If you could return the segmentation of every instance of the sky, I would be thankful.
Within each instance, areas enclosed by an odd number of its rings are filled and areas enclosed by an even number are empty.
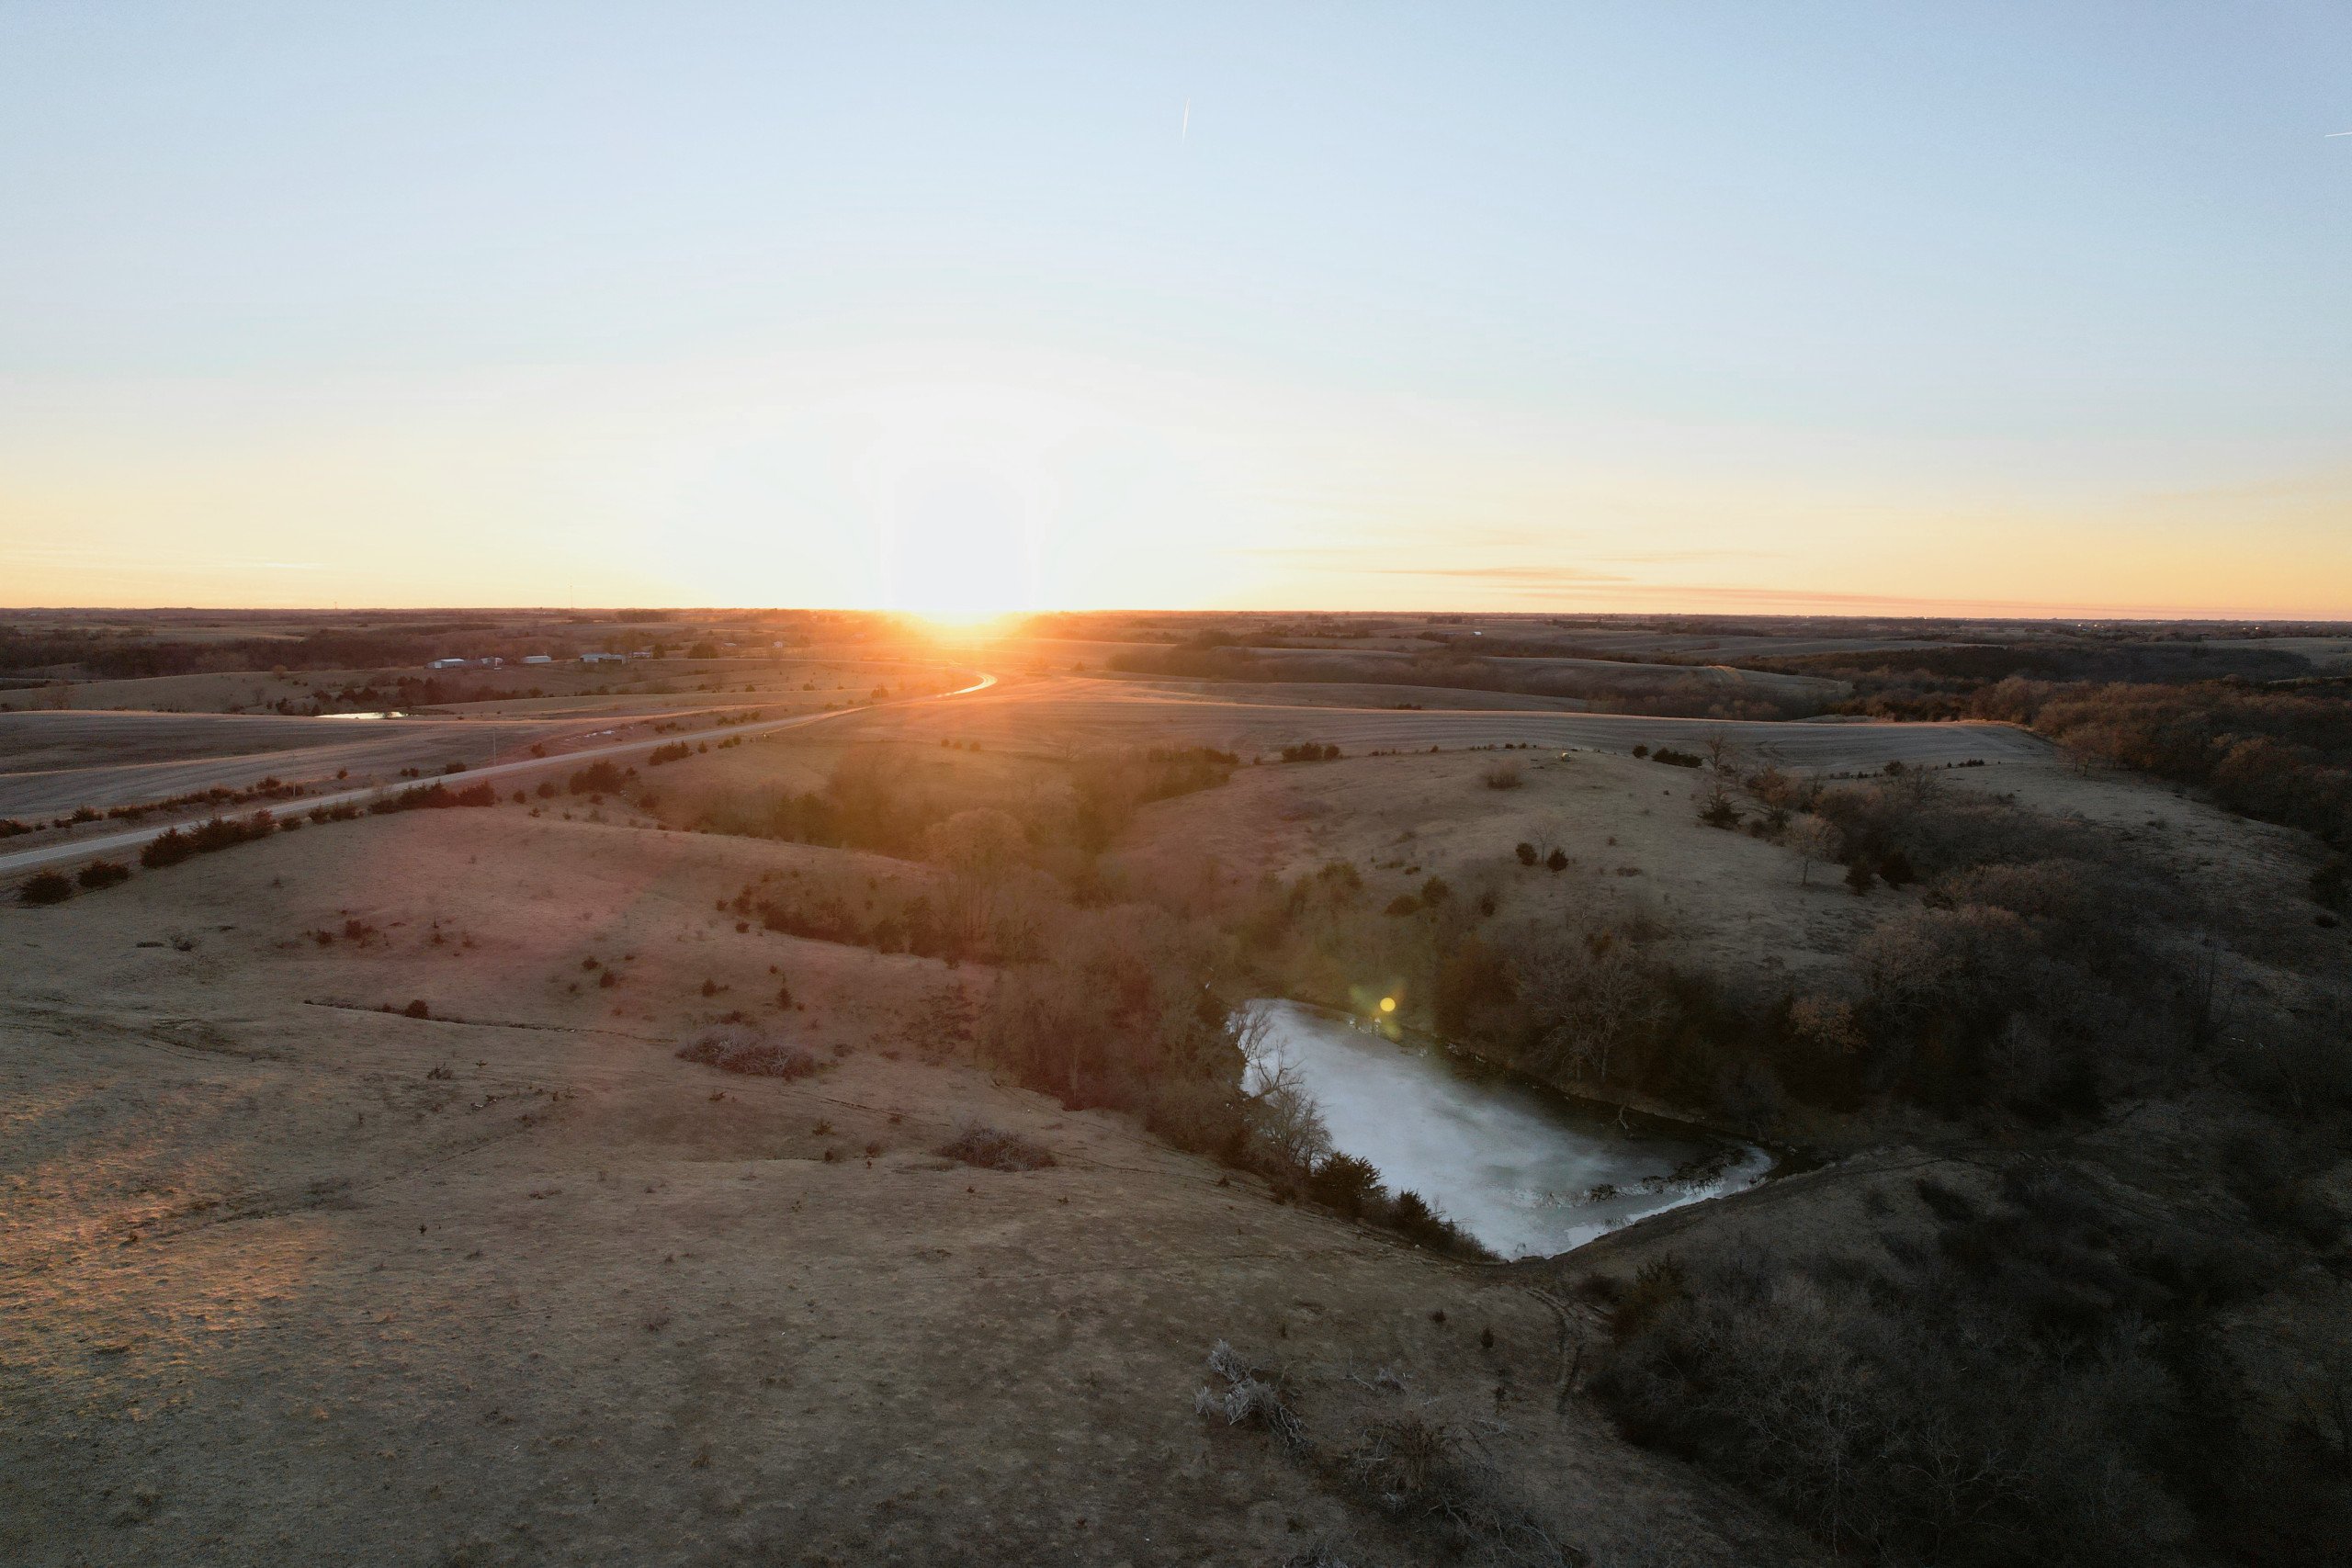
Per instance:
[[[2352,5],[1335,4],[327,6],[0,0],[0,605],[794,604],[917,609],[1247,607],[2352,617]]]

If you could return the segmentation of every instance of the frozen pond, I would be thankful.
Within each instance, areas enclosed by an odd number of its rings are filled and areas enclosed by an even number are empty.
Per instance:
[[[1753,1185],[1770,1170],[1772,1157],[1756,1147],[1633,1123],[1566,1098],[1532,1080],[1471,1061],[1410,1037],[1396,1042],[1345,1015],[1286,1000],[1252,1001],[1270,1020],[1269,1055],[1292,1066],[1320,1109],[1335,1149],[1371,1161],[1392,1193],[1411,1189],[1503,1258],[1564,1253],[1634,1220]]]

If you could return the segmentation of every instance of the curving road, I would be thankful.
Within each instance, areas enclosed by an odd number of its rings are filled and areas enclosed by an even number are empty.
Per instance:
[[[461,785],[580,767],[594,761],[644,754],[661,746],[771,734],[891,707],[965,696],[997,684],[996,675],[982,671],[976,682],[952,692],[888,703],[799,715],[785,718],[680,732],[469,769],[463,774],[412,779],[302,797],[286,805],[288,812],[350,804],[363,804],[436,781]],[[135,851],[183,822],[156,825],[0,854],[0,878],[60,863]]]

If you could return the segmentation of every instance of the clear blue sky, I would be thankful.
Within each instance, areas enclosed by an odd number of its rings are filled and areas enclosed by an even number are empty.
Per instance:
[[[981,597],[1040,603],[1487,604],[1513,607],[1978,605],[2352,614],[2352,15],[2345,5],[936,6],[68,5],[0,4],[0,602],[934,601],[956,598],[918,559],[958,526],[1015,562]]]

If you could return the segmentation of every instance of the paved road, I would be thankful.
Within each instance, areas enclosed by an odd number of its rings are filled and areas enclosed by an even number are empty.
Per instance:
[[[458,775],[397,782],[303,797],[286,806],[288,813],[346,804],[363,804],[435,781],[468,786],[477,783],[580,767],[600,760],[613,760],[645,753],[660,746],[770,734],[910,703],[924,703],[966,695],[996,685],[997,676],[983,672],[975,683],[941,695],[801,715],[785,718],[669,734],[473,768]],[[136,851],[177,824],[167,823],[0,854],[0,878],[51,865]]]

